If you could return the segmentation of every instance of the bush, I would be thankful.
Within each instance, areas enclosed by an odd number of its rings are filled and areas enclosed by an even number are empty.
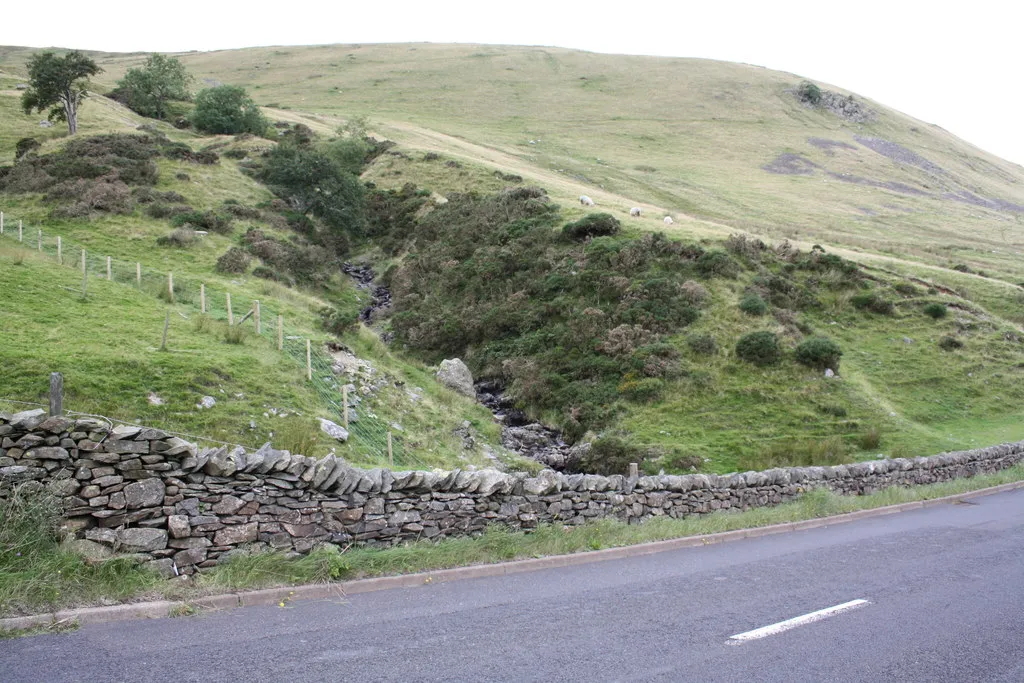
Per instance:
[[[41,148],[41,143],[33,137],[27,137],[17,140],[16,147],[15,159],[19,160],[29,154],[36,151]]]
[[[795,351],[795,357],[798,362],[806,366],[820,370],[829,369],[838,372],[842,352],[838,344],[830,339],[822,337],[816,337],[805,340],[798,345]]]
[[[322,307],[318,312],[322,327],[327,331],[339,337],[354,327],[358,320],[357,315],[345,314],[332,306]]]
[[[191,246],[196,242],[197,238],[195,231],[190,228],[180,226],[167,235],[157,238],[156,243],[161,246],[170,246],[182,248],[186,248]]]
[[[703,333],[693,334],[688,336],[686,341],[691,350],[702,355],[711,355],[715,353],[717,349],[717,344],[715,338],[711,334]]]
[[[809,81],[803,80],[798,87],[797,93],[800,100],[817,106],[821,102],[822,96],[822,91],[817,85]]]
[[[867,310],[876,313],[888,315],[892,313],[894,309],[894,305],[891,301],[882,298],[873,292],[865,292],[851,297],[850,301],[853,306],[860,310]]]
[[[954,337],[948,335],[941,338],[937,345],[943,350],[950,351],[959,349],[963,347],[963,343]]]
[[[634,462],[641,466],[652,454],[649,449],[636,446],[617,436],[607,436],[598,439],[592,444],[591,448],[581,459],[578,466],[580,472],[603,475],[607,476],[617,474],[624,475],[628,474],[630,464]]]
[[[628,399],[639,402],[649,402],[656,398],[664,388],[665,384],[663,380],[655,377],[645,377],[639,378],[628,376],[618,385],[618,392]]]
[[[947,315],[948,311],[946,306],[937,302],[927,304],[923,309],[923,312],[930,317],[934,319],[939,319],[944,317]]]
[[[566,224],[562,230],[562,235],[569,239],[578,241],[599,236],[608,236],[617,234],[621,227],[620,220],[607,213],[591,213],[577,221]]]
[[[893,285],[893,289],[904,296],[916,296],[920,295],[921,291],[920,289],[911,283],[907,282],[899,282]]]
[[[229,234],[231,230],[232,217],[212,210],[208,210],[204,212],[194,211],[186,213],[180,213],[173,216],[171,220],[172,224],[177,226],[190,225],[195,229],[199,229],[221,234]]]
[[[872,427],[859,436],[858,443],[861,450],[876,450],[879,446],[881,442],[881,435],[879,431],[876,427]]]
[[[215,265],[215,270],[222,273],[244,273],[248,268],[251,262],[251,256],[240,248],[232,246],[229,250],[219,257]]]
[[[697,259],[696,266],[698,271],[707,277],[716,276],[731,278],[736,276],[740,270],[739,265],[727,252],[720,250],[713,250],[702,253]]]
[[[247,132],[262,136],[268,128],[268,123],[257,106],[242,87],[224,85],[201,91],[196,97],[196,103],[190,119],[198,131],[216,134],[237,134]]]
[[[757,293],[749,292],[742,297],[738,306],[743,313],[753,316],[761,316],[767,314],[768,307],[764,300]]]
[[[781,356],[781,352],[776,334],[769,331],[759,331],[745,335],[739,339],[735,347],[736,355],[743,360],[761,366],[767,366],[777,363]]]
[[[699,307],[705,303],[709,297],[708,290],[701,284],[693,280],[689,280],[680,285],[680,291],[683,298],[694,307]]]

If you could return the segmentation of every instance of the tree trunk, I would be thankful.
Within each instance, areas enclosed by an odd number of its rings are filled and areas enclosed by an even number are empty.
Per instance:
[[[75,93],[69,91],[64,94],[63,99],[63,103],[70,136],[77,134],[77,109],[78,99]]]

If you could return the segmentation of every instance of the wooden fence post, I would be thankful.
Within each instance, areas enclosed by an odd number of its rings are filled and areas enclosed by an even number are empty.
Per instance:
[[[205,284],[201,283],[200,288],[200,293],[201,313],[204,314],[206,313],[206,303]]]
[[[638,463],[629,463],[629,478],[638,478]]]
[[[349,429],[348,398],[348,393],[347,384],[342,386],[343,400],[343,417],[344,427],[347,431]]]
[[[311,341],[307,337],[306,344],[306,352],[307,374],[307,380],[312,380],[311,351]]]
[[[137,287],[141,288],[141,265],[138,261],[136,264],[136,275]]]
[[[0,235],[4,235],[4,214],[1,210],[0,213]]]
[[[111,282],[112,278],[111,257],[107,255],[106,260],[106,270],[107,280]]]
[[[392,443],[392,432],[388,430],[387,435],[387,449],[388,453],[389,467],[393,469],[394,465]]]
[[[233,315],[230,292],[226,292],[226,305],[227,309],[228,325],[233,325]]]
[[[49,416],[58,416],[63,415],[63,409],[62,405],[63,397],[63,375],[58,372],[52,372],[50,376],[49,411]]]
[[[23,241],[23,233],[22,220],[19,220],[18,225],[18,241],[21,242]]]
[[[174,290],[173,277],[173,273],[169,271],[168,276],[168,283],[169,301],[171,304],[175,303]]]
[[[259,300],[254,300],[253,304],[254,308],[254,322],[257,335],[261,335],[261,311],[260,304]]]
[[[57,236],[56,240],[57,248],[57,260],[59,265],[63,265],[62,246],[62,240],[61,236]]]
[[[278,314],[277,321],[277,342],[278,352],[283,351],[283,316]]]
[[[170,310],[168,309],[165,316],[165,323],[164,323],[162,339],[160,350],[165,352],[166,348],[170,316]]]
[[[87,265],[86,250],[82,248],[81,253],[81,259],[82,281],[82,293],[83,299],[87,294]]]
[[[37,251],[42,252],[42,232],[41,230],[37,230]]]

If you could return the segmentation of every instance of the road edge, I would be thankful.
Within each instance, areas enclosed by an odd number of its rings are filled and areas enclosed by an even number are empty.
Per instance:
[[[349,595],[401,588],[409,588],[459,580],[490,577],[648,555],[678,549],[716,544],[822,527],[962,501],[968,499],[1024,488],[1024,480],[923,501],[917,501],[788,523],[658,541],[585,552],[400,575],[360,579],[329,584],[313,584],[220,594],[181,601],[158,601],[69,609],[50,613],[0,619],[0,630],[18,631],[70,623],[81,625],[140,619],[167,618],[194,614],[198,611],[220,610],[259,605],[286,604],[296,600],[342,599]]]

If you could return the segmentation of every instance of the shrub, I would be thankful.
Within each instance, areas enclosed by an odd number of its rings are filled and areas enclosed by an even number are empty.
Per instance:
[[[899,282],[893,285],[893,289],[904,296],[918,296],[920,293],[920,289],[914,285],[908,282]]]
[[[639,378],[628,376],[618,385],[618,392],[628,399],[639,402],[648,402],[656,398],[664,388],[664,381],[655,377],[645,377]]]
[[[948,311],[946,306],[937,302],[927,304],[923,309],[923,312],[930,317],[934,319],[939,319],[944,317],[947,315]]]
[[[963,347],[963,343],[954,337],[948,335],[941,338],[937,345],[943,350],[950,351],[959,349]]]
[[[232,247],[219,257],[215,265],[215,270],[222,273],[244,273],[248,268],[251,262],[251,256],[240,248],[236,247]]]
[[[816,106],[821,102],[822,96],[822,91],[817,85],[809,81],[805,80],[798,85],[797,93],[800,100]]]
[[[194,211],[186,213],[180,213],[173,216],[171,221],[173,225],[179,226],[190,225],[195,229],[200,229],[221,234],[229,234],[232,217],[228,215],[212,210],[208,210],[204,212]]]
[[[354,327],[358,320],[356,315],[346,314],[331,306],[322,307],[318,312],[322,327],[327,331],[339,337]]]
[[[738,306],[741,311],[748,315],[755,316],[761,316],[767,314],[768,307],[764,300],[757,293],[749,292],[742,297]]]
[[[680,291],[683,298],[693,306],[698,307],[705,303],[709,297],[708,290],[701,284],[693,280],[689,280],[680,285]]]
[[[36,151],[41,148],[41,143],[34,138],[30,137],[18,139],[16,146],[15,160],[19,160],[29,154]]]
[[[717,344],[715,338],[711,334],[703,333],[696,333],[688,336],[686,340],[689,347],[696,353],[704,355],[711,355],[715,353],[717,349]]]
[[[170,246],[182,248],[186,248],[191,246],[196,242],[197,238],[195,231],[190,228],[180,226],[167,235],[157,238],[156,243],[161,246]]]
[[[876,427],[872,427],[859,436],[858,443],[861,450],[876,450],[879,446],[881,442],[881,435],[879,431]]]
[[[577,221],[566,224],[562,229],[562,233],[566,238],[578,241],[592,237],[616,235],[621,227],[620,221],[609,213],[590,213]]]
[[[580,472],[605,475],[628,474],[630,464],[635,462],[642,466],[644,462],[652,455],[648,449],[634,445],[617,436],[605,436],[594,441],[590,449],[580,460],[578,467]]]
[[[858,309],[886,315],[892,313],[894,309],[893,303],[887,299],[883,299],[873,292],[865,292],[851,297],[850,301],[853,306]]]
[[[798,362],[804,365],[821,370],[828,368],[838,372],[842,352],[837,343],[825,337],[816,337],[805,340],[798,345],[795,351],[795,357]]]
[[[242,87],[224,85],[201,91],[196,97],[196,102],[191,119],[197,130],[215,134],[235,134],[247,132],[263,136],[269,125],[257,106]]]
[[[739,271],[739,264],[724,251],[720,250],[713,250],[702,253],[697,259],[696,266],[698,271],[707,277],[716,276],[730,278],[735,277]]]
[[[190,174],[183,172],[179,172],[175,174],[175,178],[180,181],[184,181],[187,182],[191,180]]]
[[[236,324],[234,325],[227,325],[224,332],[225,336],[225,342],[229,344],[238,345],[244,344],[245,341],[249,334],[248,328]]]
[[[780,359],[781,353],[776,333],[768,331],[759,331],[745,335],[739,339],[735,347],[736,355],[741,359],[759,366],[766,366],[774,364]]]

